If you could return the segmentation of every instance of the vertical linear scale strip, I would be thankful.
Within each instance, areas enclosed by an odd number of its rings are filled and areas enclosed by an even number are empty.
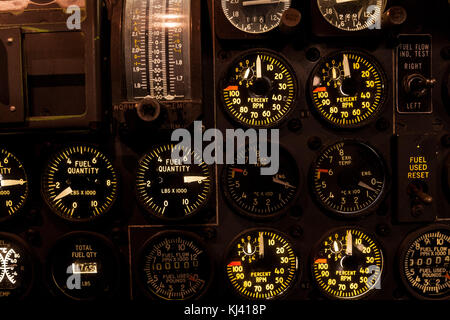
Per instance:
[[[145,63],[145,70],[143,73],[141,70],[141,75],[145,75],[145,88],[147,95],[150,95],[150,86],[151,84],[149,70],[149,40],[148,42],[149,36],[149,19],[146,18],[149,17],[149,2],[147,1],[141,3],[144,5],[145,15],[146,19],[143,21],[145,21],[142,25],[143,29],[144,27],[143,33],[146,35],[143,37],[145,52],[145,57],[144,55]]]
[[[150,10],[150,5],[149,1],[146,1],[146,5],[147,7],[146,12],[147,16],[146,19],[147,25],[147,29],[146,34],[148,35],[146,40],[147,56],[147,70],[149,85],[149,89],[148,91],[150,96],[154,97],[154,87],[153,80],[154,76],[153,67],[154,67],[153,62],[153,28],[151,28],[151,19],[154,15],[153,6]]]
[[[168,94],[167,89],[167,82],[168,84],[167,77],[169,76],[167,72],[167,50],[168,52],[167,43],[167,38],[166,25],[168,14],[170,14],[169,9],[170,11],[170,2],[168,5],[168,0],[161,0],[164,2],[164,6],[162,6],[160,27],[161,37],[162,59],[161,58],[162,64],[162,73],[163,71],[162,77],[163,81],[162,92],[164,98],[166,98]]]

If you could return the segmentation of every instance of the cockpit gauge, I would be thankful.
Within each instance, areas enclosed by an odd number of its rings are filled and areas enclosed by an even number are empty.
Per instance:
[[[78,145],[65,148],[54,155],[49,162],[44,172],[42,179],[42,192],[45,200],[54,213],[67,220],[78,222],[86,222],[103,216],[110,210],[116,199],[118,194],[118,176],[111,162],[103,153],[91,146]]]
[[[22,210],[27,200],[29,192],[29,184],[26,172],[24,166],[16,156],[8,151],[0,148],[0,221],[4,221],[14,216]]]
[[[372,121],[382,108],[387,91],[386,84],[386,78],[384,72],[375,59],[364,53],[353,51],[338,51],[326,57],[317,65],[312,74],[310,81],[310,93],[314,111],[326,122],[334,127],[343,128],[354,128],[363,126]]]
[[[222,8],[223,12],[231,24],[238,29],[244,32],[254,34],[259,34],[267,32],[279,26],[283,13],[291,6],[291,0],[221,0]]]

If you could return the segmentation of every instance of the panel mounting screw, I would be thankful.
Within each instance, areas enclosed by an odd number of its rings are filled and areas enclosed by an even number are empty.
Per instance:
[[[13,44],[14,40],[14,38],[10,37],[7,39],[7,43],[10,45]]]
[[[11,111],[9,112],[15,112],[16,111],[16,107],[14,106],[10,106],[9,110]]]

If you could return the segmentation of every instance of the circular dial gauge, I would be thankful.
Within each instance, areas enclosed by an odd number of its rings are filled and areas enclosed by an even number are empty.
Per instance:
[[[413,233],[406,238],[401,247],[400,260],[400,269],[403,281],[410,292],[415,296],[419,298],[432,299],[448,299],[450,296],[450,229],[448,226],[436,225],[418,231]]]
[[[347,51],[340,51],[325,58],[320,62],[314,70],[311,78],[310,91],[313,107],[323,120],[336,127],[345,128],[351,128],[360,127],[370,122],[380,110],[383,105],[386,93],[386,79],[383,71],[376,61],[367,55],[359,52]]]
[[[206,290],[210,282],[212,275],[211,261],[207,253],[203,244],[194,234],[180,231],[166,231],[158,234],[151,238],[145,243],[141,252],[137,273],[140,278],[139,282],[143,287],[144,291],[154,297],[165,300],[181,300],[194,299],[200,297]]]
[[[50,161],[45,170],[42,181],[42,188],[44,197],[49,206],[56,214],[65,219],[73,221],[88,221],[99,217],[105,214],[112,206],[117,196],[118,190],[118,180],[116,172],[109,159],[99,151],[89,146],[74,146],[65,149],[56,154]]]
[[[0,233],[0,300],[10,298],[16,299],[25,296],[29,291],[32,285],[34,272],[33,269],[33,263],[31,255],[24,241],[15,235],[6,233]]]
[[[226,111],[233,120],[246,127],[261,128],[273,127],[283,121],[293,109],[297,91],[297,82],[294,72],[285,60],[279,56],[271,52],[265,51],[250,51],[237,59],[232,65],[227,74],[222,84],[221,94],[224,106]]]
[[[368,210],[373,208],[382,200],[382,196],[386,187],[386,178],[384,162],[380,157],[372,148],[365,144],[352,140],[348,140],[343,142],[337,143],[325,149],[313,165],[312,174],[313,183],[312,185],[313,191],[320,205],[333,213],[343,216],[349,217],[369,212]]]
[[[157,147],[147,154],[140,160],[137,171],[136,185],[138,198],[142,206],[154,217],[164,219],[177,220],[190,217],[199,211],[207,202],[210,196],[212,189],[212,173],[210,167],[203,162],[199,155],[191,150],[184,150],[181,146],[169,144]],[[172,159],[172,153],[177,155],[183,153],[187,156],[182,159]],[[186,160],[192,164],[182,163]]]
[[[299,183],[300,185],[299,171],[295,160],[285,149],[279,148],[279,171],[274,175],[262,175],[261,168],[268,166],[262,164],[259,152],[254,155],[258,163],[250,164],[248,155],[244,164],[227,165],[224,170],[223,177],[224,195],[232,207],[239,212],[253,218],[266,218],[275,216],[284,213],[292,206],[300,191]],[[256,152],[255,148],[250,147],[250,152]],[[244,157],[244,150],[237,155]]]
[[[243,297],[252,300],[273,299],[282,296],[294,283],[297,274],[298,266],[298,259],[290,242],[284,235],[275,230],[267,229],[261,230],[250,230],[243,233],[233,240],[229,247],[226,257],[226,271],[227,277],[234,291]]]
[[[275,28],[280,24],[282,15],[291,5],[291,0],[275,0],[277,1],[269,0],[221,0],[223,12],[232,25],[244,32],[256,34],[267,32]]]
[[[383,256],[381,248],[373,238],[361,230],[351,227],[345,227],[334,230],[322,238],[313,256],[312,267],[313,276],[317,284],[321,291],[332,298],[343,299],[358,299],[363,297],[377,288],[380,288],[381,277],[383,270]]]
[[[53,285],[57,288],[57,292],[73,300],[93,300],[111,295],[113,291],[116,287],[118,274],[118,259],[114,252],[112,244],[104,236],[97,234],[85,232],[74,232],[68,234],[58,241],[56,245],[51,249],[48,259],[50,276]]]
[[[17,213],[23,208],[28,197],[29,189],[27,176],[24,168],[21,162],[15,155],[3,149],[0,149],[0,221],[6,220]]]
[[[318,7],[325,20],[336,28],[347,31],[358,31],[370,28],[377,28],[376,24],[380,22],[381,16],[386,5],[386,0],[317,0]]]

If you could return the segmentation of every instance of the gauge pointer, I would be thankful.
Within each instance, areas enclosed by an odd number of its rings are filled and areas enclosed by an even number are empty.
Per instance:
[[[261,5],[268,4],[274,4],[284,2],[288,2],[288,0],[255,0],[251,1],[243,1],[242,5],[245,6]]]
[[[250,73],[250,68],[247,68],[245,74],[244,73],[244,78],[245,80],[249,78],[248,77]]]
[[[22,180],[0,180],[0,186],[3,187],[14,186],[18,185],[22,185],[26,183],[26,181]]]
[[[371,191],[375,192],[377,191],[365,183],[361,181],[358,184],[358,186],[362,187]]]
[[[261,232],[258,240],[259,244],[259,255],[262,259],[264,256],[264,237],[262,232]]]
[[[58,195],[54,198],[54,201],[61,199],[71,194],[72,194],[73,190],[72,191],[71,187],[69,187],[64,190]]]
[[[350,78],[351,76],[350,66],[349,64],[348,57],[345,53],[343,56],[344,78]]]
[[[274,176],[272,180],[274,180],[272,181],[278,184],[286,186],[287,187],[294,188],[296,188],[287,182],[283,181],[279,179]]]
[[[262,78],[262,65],[260,56],[258,55],[256,62],[256,77],[259,78],[257,79]]]
[[[352,235],[350,230],[347,230],[346,248],[346,255],[347,255],[351,256],[353,253],[352,243],[353,243],[352,239]]]
[[[184,179],[184,183],[189,183],[196,182],[200,183],[204,180],[208,178],[207,177],[195,176],[185,176]]]
[[[336,0],[336,4],[344,3],[349,2],[358,1],[356,0]]]

